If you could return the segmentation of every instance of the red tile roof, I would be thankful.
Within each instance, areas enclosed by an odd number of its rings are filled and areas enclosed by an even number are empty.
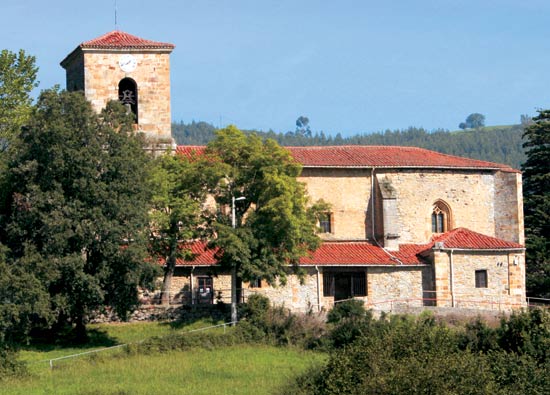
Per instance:
[[[428,263],[421,257],[424,253],[434,248],[436,242],[442,242],[445,249],[485,250],[516,250],[525,248],[520,244],[506,241],[494,237],[488,236],[463,228],[458,228],[435,237],[427,244],[401,244],[398,251],[387,251],[382,248],[367,241],[337,241],[323,242],[319,248],[309,256],[301,258],[300,264],[306,266],[377,266],[422,265]],[[181,245],[190,249],[195,256],[193,260],[177,259],[177,266],[208,266],[217,264],[215,257],[216,250],[208,249],[206,242],[202,241]],[[164,264],[164,260],[160,260],[158,264]]]
[[[180,145],[176,147],[176,153],[184,156],[189,158],[193,156],[194,155],[201,155],[204,153],[206,146]]]
[[[443,248],[448,249],[484,250],[498,250],[521,249],[525,247],[520,244],[481,234],[465,228],[457,228],[433,238],[429,246],[432,247],[438,242],[443,243]]]
[[[401,245],[399,251],[386,252],[383,248],[365,241],[351,241],[349,242],[324,242],[311,256],[302,258],[299,263],[302,265],[339,266],[356,265],[360,266],[367,265],[418,265],[427,263],[420,259],[418,253],[426,246],[410,245]]]
[[[310,257],[305,257],[300,260],[300,265],[398,265],[402,264],[409,265],[414,265],[425,264],[418,255],[427,245],[401,245],[399,250],[390,254],[386,252],[381,248],[366,241],[355,241],[353,242],[324,242]],[[192,260],[177,259],[177,266],[195,266],[214,265],[218,263],[214,257],[216,250],[207,249],[206,243],[202,241],[183,245],[182,247],[190,247],[192,252],[196,257]],[[160,260],[159,263],[164,265],[164,260]]]
[[[507,171],[515,171],[506,165],[449,155],[415,147],[387,146],[366,146],[352,145],[354,146],[285,147],[291,151],[294,158],[306,167],[385,167],[392,168],[396,167],[425,168],[450,168],[473,169],[495,169]]]
[[[172,50],[175,46],[169,43],[159,42],[143,39],[125,32],[116,30],[105,34],[97,38],[81,43],[79,48],[88,49],[167,49]]]
[[[316,168],[322,167],[333,168],[370,168],[374,167],[395,168],[417,168],[452,169],[499,170],[509,172],[518,172],[507,165],[443,154],[437,152],[415,147],[383,146],[358,146],[325,146],[303,147],[284,147],[291,152],[293,157],[305,167]],[[200,155],[204,151],[205,146],[178,146],[176,152],[189,157],[192,151]]]

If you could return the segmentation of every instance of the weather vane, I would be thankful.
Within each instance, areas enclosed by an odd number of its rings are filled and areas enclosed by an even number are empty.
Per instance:
[[[114,14],[115,24],[115,30],[118,30],[117,19],[117,1],[115,0]]]

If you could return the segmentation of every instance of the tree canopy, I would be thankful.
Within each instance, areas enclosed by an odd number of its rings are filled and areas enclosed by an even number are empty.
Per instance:
[[[527,290],[530,295],[534,296],[550,298],[550,110],[540,110],[538,116],[533,118],[534,123],[525,129],[524,136],[527,159],[522,167],[524,179],[523,183],[527,261],[526,265],[527,271]]]
[[[41,94],[29,122],[22,132],[9,168],[5,196],[0,206],[2,223],[0,239],[9,249],[7,259],[8,265],[35,278],[49,297],[49,313],[59,326],[69,323],[75,324],[82,335],[85,315],[103,306],[112,306],[122,319],[137,303],[137,287],[151,282],[156,269],[145,261],[147,234],[149,191],[145,182],[149,165],[149,158],[143,150],[143,140],[132,132],[131,121],[120,104],[112,101],[100,115],[95,113],[81,92],[73,93],[51,89]],[[47,326],[51,323],[45,315],[34,319]]]
[[[13,139],[18,132],[21,126],[27,121],[30,114],[32,101],[30,97],[30,92],[37,86],[36,77],[38,69],[35,65],[35,57],[26,55],[25,51],[21,50],[16,54],[7,50],[0,51],[0,151],[5,150],[8,145]]]
[[[183,246],[182,242],[193,240],[201,236],[201,226],[205,218],[202,214],[206,212],[203,208],[203,203],[206,198],[207,187],[201,182],[202,174],[198,161],[191,158],[175,156],[168,153],[155,159],[149,188],[153,191],[150,214],[150,244],[149,249],[153,257],[164,259],[166,263],[164,267],[164,277],[162,289],[162,303],[168,303],[170,286],[174,272],[177,258],[185,258],[190,261],[193,257],[188,249]]]
[[[236,301],[236,276],[245,281],[264,279],[271,284],[286,283],[289,266],[299,273],[298,266],[299,258],[318,247],[320,240],[316,234],[316,212],[318,205],[309,206],[305,188],[297,179],[301,171],[301,166],[294,161],[289,152],[270,139],[263,140],[255,134],[246,135],[232,125],[217,132],[216,138],[207,145],[206,158],[211,164],[210,185],[210,192],[221,209],[213,225],[215,236],[210,245],[219,248],[217,257],[222,266],[231,270],[233,274],[232,289],[232,306]],[[236,222],[233,228],[232,219]],[[234,219],[232,214],[234,208]]]

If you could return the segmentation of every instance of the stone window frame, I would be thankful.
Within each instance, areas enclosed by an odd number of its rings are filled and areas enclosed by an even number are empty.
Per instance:
[[[334,232],[334,216],[332,212],[324,212],[319,215],[318,223],[319,222],[320,233],[324,233],[333,234]]]
[[[434,202],[432,206],[431,223],[431,227],[432,233],[444,233],[448,231],[452,230],[452,212],[450,207],[444,200],[439,199]]]
[[[479,270],[475,270],[475,287],[478,288],[488,288],[488,273],[487,269],[477,269]]]

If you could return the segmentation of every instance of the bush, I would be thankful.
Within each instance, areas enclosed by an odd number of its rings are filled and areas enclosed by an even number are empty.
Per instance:
[[[550,394],[550,361],[548,357],[550,333],[548,311],[534,311],[514,313],[509,319],[502,319],[500,329],[491,329],[480,318],[462,328],[449,328],[446,324],[437,322],[432,315],[423,315],[416,317],[397,315],[376,320],[367,318],[343,319],[336,325],[331,333],[333,340],[340,340],[342,347],[334,349],[326,366],[322,369],[312,370],[284,388],[286,393],[326,395],[337,394],[463,394]]]
[[[24,364],[16,359],[16,354],[12,349],[7,348],[0,340],[0,381],[4,379],[9,377],[18,376],[26,374],[26,369]]]
[[[366,312],[363,301],[352,299],[340,303],[336,303],[332,310],[328,313],[327,318],[328,323],[337,323],[347,319],[359,319],[365,317]]]
[[[302,347],[308,349],[317,348],[322,346],[325,333],[325,325],[320,318],[312,314],[296,314],[281,306],[271,306],[268,297],[256,294],[250,296],[246,304],[242,306],[241,311],[242,320],[238,326],[248,323],[254,326],[263,332],[266,340],[272,344],[281,345],[292,345]]]
[[[521,355],[528,355],[534,358],[540,363],[550,362],[550,313],[546,310],[537,308],[530,310],[512,314],[508,320],[502,318],[500,327],[497,331],[498,335],[498,342],[502,350],[517,353]]]

